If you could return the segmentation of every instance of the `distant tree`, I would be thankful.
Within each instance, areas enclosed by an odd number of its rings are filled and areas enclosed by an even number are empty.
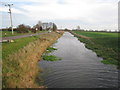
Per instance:
[[[39,20],[37,26],[38,30],[42,31],[42,22],[40,21]]]
[[[33,27],[35,30],[36,28],[41,31],[42,31],[42,22],[41,21],[37,21],[39,22],[34,26]]]
[[[77,30],[80,30],[80,26],[77,26]]]
[[[51,22],[49,22],[49,27],[52,28],[53,28],[53,23]]]
[[[69,29],[65,28],[64,31],[69,31]]]
[[[57,27],[56,24],[53,23],[53,31],[57,31]]]
[[[42,22],[40,21],[38,21],[38,26],[42,26]]]
[[[36,33],[36,29],[32,28],[31,31],[31,32]]]
[[[28,33],[29,32],[31,27],[27,25],[21,24],[19,26],[18,24],[17,31],[19,33]]]
[[[12,31],[12,27],[10,27],[7,29],[5,30]]]

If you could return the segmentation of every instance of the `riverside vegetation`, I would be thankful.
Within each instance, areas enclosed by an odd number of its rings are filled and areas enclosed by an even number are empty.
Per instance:
[[[46,50],[46,48],[47,48],[55,42],[63,33],[64,32],[55,33],[57,32],[53,32],[49,33],[43,34],[39,36],[34,36],[20,39],[16,39],[13,43],[2,43],[2,55],[3,60],[2,65],[3,65],[2,70],[2,87],[5,88],[41,88],[44,86],[39,86],[36,82],[36,77],[39,71],[40,71],[37,65],[38,60],[40,60],[42,55]]]
[[[58,57],[53,55],[43,55],[43,60],[50,61],[57,61],[62,59]]]
[[[120,41],[120,33],[116,33],[104,32],[92,32],[76,31],[72,31],[71,33],[75,35],[81,42],[85,43],[85,46],[90,49],[97,53],[97,56],[104,58],[103,59],[101,62],[105,64],[112,64],[118,66],[119,69],[120,67],[119,57],[118,57],[120,54],[120,49],[118,44],[120,44],[117,42],[120,42],[119,39]]]
[[[43,56],[42,55],[43,60],[48,61],[57,61],[62,59],[54,55],[50,55],[48,54],[58,49],[52,47],[48,47],[46,50],[46,51]]]

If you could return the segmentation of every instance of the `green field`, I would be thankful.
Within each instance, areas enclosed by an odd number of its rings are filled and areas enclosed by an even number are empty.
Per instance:
[[[84,42],[85,43],[87,48],[91,49],[96,52],[98,56],[103,57],[103,59],[102,63],[107,64],[111,64],[118,65],[119,62],[118,61],[119,57],[118,59],[118,54],[120,54],[120,48],[118,46],[118,42],[120,42],[120,33],[116,33],[100,32],[89,32],[77,31],[73,31],[73,32],[78,34],[81,35],[88,37],[90,37],[90,39],[86,39],[78,37],[80,41]]]

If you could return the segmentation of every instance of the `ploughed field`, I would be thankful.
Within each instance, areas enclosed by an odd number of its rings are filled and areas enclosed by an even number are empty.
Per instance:
[[[118,63],[118,56],[120,53],[120,49],[118,43],[119,45],[120,39],[120,33],[104,32],[91,32],[77,31],[73,31],[74,33],[84,36],[89,37],[89,39],[82,38],[78,37],[80,41],[84,42],[85,44],[86,42],[86,47],[90,49],[91,49],[97,53],[97,55],[103,58],[103,61],[102,62],[106,64],[112,64],[116,65],[120,66],[120,65],[118,65],[119,61]]]

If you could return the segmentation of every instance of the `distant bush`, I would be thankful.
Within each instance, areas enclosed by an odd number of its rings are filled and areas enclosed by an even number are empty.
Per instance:
[[[64,31],[69,31],[69,29],[65,28]]]
[[[29,30],[32,31],[30,32],[36,33],[36,30],[33,28]]]
[[[12,31],[12,29],[11,27],[7,28],[3,28],[2,31]],[[14,28],[13,29],[15,31],[18,29]]]
[[[28,33],[30,30],[31,29],[30,26],[24,25],[25,24],[20,24],[17,28],[17,32],[20,33]]]

